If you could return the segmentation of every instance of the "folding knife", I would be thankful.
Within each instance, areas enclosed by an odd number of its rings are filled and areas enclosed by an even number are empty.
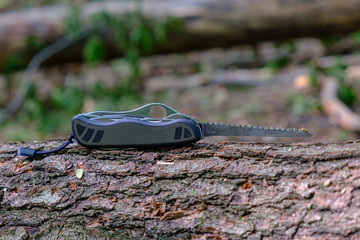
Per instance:
[[[309,137],[313,135],[305,129],[297,129],[273,128],[257,126],[226,124],[207,122],[200,122],[194,118],[183,114],[164,104],[160,103],[150,103],[134,110],[119,112],[100,111],[80,114],[75,116],[72,121],[72,128],[73,134],[78,143],[89,148],[107,148],[130,147],[147,147],[160,146],[181,145],[196,142],[208,136],[245,136],[268,137]],[[166,116],[159,118],[153,118],[150,113],[150,109],[155,106],[161,107],[165,110]]]

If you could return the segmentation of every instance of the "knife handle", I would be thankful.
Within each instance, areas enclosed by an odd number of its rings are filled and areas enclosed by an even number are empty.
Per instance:
[[[150,121],[142,118],[130,117],[118,119],[115,121],[106,121],[104,122],[90,119],[81,114],[75,116],[72,121],[72,131],[78,143],[86,147],[93,148],[108,148],[131,147],[151,147],[162,146],[181,145],[199,141],[202,137],[202,132],[199,124],[190,118],[181,118],[162,120],[156,120]]]

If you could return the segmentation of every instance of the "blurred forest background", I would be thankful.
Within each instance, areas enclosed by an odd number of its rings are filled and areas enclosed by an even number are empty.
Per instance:
[[[71,130],[71,118],[78,113],[100,110],[118,111],[129,110],[150,102],[162,102],[201,121],[212,121],[281,127],[305,128],[314,134],[313,138],[304,140],[332,142],[357,139],[360,131],[360,117],[355,113],[360,112],[360,1],[322,0],[309,1],[251,0],[189,0],[97,1],[79,0],[75,1],[59,0],[0,0],[0,103],[1,111],[0,141],[25,141],[67,137]],[[26,69],[32,57],[42,51],[43,55],[49,54],[38,69]],[[50,45],[65,36],[64,44],[69,46],[52,54]],[[14,97],[21,108],[6,118],[9,104]],[[283,139],[263,138],[256,141],[294,141],[294,139]],[[214,138],[214,140],[236,140],[239,138]],[[240,138],[241,142],[255,139]]]

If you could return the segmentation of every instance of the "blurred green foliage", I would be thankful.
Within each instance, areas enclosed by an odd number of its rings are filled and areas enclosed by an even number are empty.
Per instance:
[[[315,61],[310,61],[305,65],[307,65],[309,72],[310,82],[310,86],[313,88],[318,88],[320,85],[317,77],[318,71],[317,67],[314,62]]]
[[[76,34],[86,26],[81,18],[81,13],[80,8],[74,5],[69,5],[68,8],[68,13],[65,19],[64,20],[64,30],[65,34],[69,37],[73,37],[77,35]]]
[[[15,54],[11,56],[5,61],[1,70],[3,71],[0,71],[6,75],[11,74],[11,73],[19,70],[23,68],[24,66],[24,62],[21,56],[16,54]]]
[[[153,52],[156,46],[166,42],[167,40],[167,34],[170,32],[179,30],[181,28],[181,24],[177,19],[170,17],[159,19],[150,19],[142,14],[139,8],[134,11],[119,15],[110,15],[104,12],[97,13],[92,16],[91,21],[94,26],[110,29],[110,30],[119,49],[124,55],[124,60],[130,64],[131,68],[131,74],[129,80],[134,84],[140,76],[139,67],[139,61],[141,56],[145,54],[149,54]]]
[[[326,76],[331,76],[336,78],[339,84],[338,91],[338,96],[341,101],[350,107],[354,105],[357,100],[357,95],[352,86],[345,81],[346,77],[346,71],[347,65],[343,61],[339,56],[335,65],[328,67],[324,68],[317,66],[314,62],[310,61],[308,64],[308,67],[310,75],[310,86],[317,89],[320,85],[318,78],[318,74],[322,74]]]
[[[291,39],[286,41],[276,42],[274,43],[275,53],[276,58],[265,63],[265,67],[275,70],[288,66],[291,62],[290,56],[295,53],[296,53],[297,49],[296,45],[294,40]]]
[[[31,56],[42,49],[45,45],[43,42],[36,38],[32,36],[28,36],[26,40],[26,45],[23,52],[19,53],[15,53],[5,60],[2,67],[1,67],[0,71],[6,75],[10,74],[26,67],[27,62],[29,62]]]
[[[349,106],[351,106],[356,102],[357,98],[357,96],[353,89],[349,84],[345,82],[346,73],[346,69],[347,67],[342,61],[339,57],[337,63],[337,64],[331,67],[319,70],[323,73],[323,74],[335,77],[338,81],[339,86],[338,91],[338,96],[340,100],[344,103]]]
[[[22,111],[7,127],[11,132],[8,138],[12,140],[25,140],[31,138],[45,138],[50,134],[62,133],[71,131],[71,118],[76,114],[82,112],[87,101],[92,102],[94,110],[118,110],[121,103],[121,109],[133,107],[142,103],[140,61],[141,56],[153,53],[157,46],[167,42],[167,36],[173,32],[181,29],[182,24],[178,19],[169,17],[160,19],[150,19],[142,14],[139,0],[135,10],[121,15],[112,15],[105,12],[99,12],[95,14],[86,22],[82,21],[80,9],[72,2],[68,0],[36,0],[28,1],[20,0],[12,2],[22,2],[25,6],[58,2],[69,4],[70,11],[64,22],[66,33],[69,37],[76,37],[78,32],[88,29],[93,32],[86,40],[82,54],[84,61],[91,66],[107,59],[107,50],[104,37],[115,42],[119,52],[123,52],[123,57],[113,63],[114,71],[129,71],[128,76],[118,80],[116,86],[108,87],[99,79],[91,86],[84,88],[82,84],[77,83],[78,79],[67,79],[63,85],[58,85],[53,88],[47,101],[39,99],[34,85],[31,89]],[[310,85],[315,89],[319,88],[318,73],[334,76],[338,79],[340,85],[338,93],[341,100],[350,106],[356,101],[357,97],[352,87],[345,82],[345,74],[346,66],[339,60],[337,65],[327,68],[320,68],[312,62],[308,63],[310,75]],[[265,63],[265,67],[278,70],[291,64],[291,53],[298,51],[294,40],[275,42],[276,58]],[[319,99],[299,93],[287,97],[287,104],[295,115],[304,115],[309,114],[320,109]],[[29,59],[21,55],[12,55],[4,65],[3,73],[10,74],[22,68]],[[44,44],[33,38],[28,38],[27,53],[33,53],[43,48]],[[339,37],[328,37],[321,40],[327,50],[339,42]],[[259,114],[263,113],[262,106],[253,106],[248,103],[250,114]],[[360,43],[360,30],[350,35],[355,42]],[[0,0],[0,9],[8,7],[11,1]],[[28,132],[29,128],[36,129],[36,134]]]
[[[346,105],[351,106],[356,102],[357,98],[357,96],[354,91],[352,87],[347,85],[343,83],[339,85],[338,94],[340,100],[346,104]]]
[[[287,57],[279,57],[275,59],[267,62],[265,65],[267,67],[274,70],[277,70],[281,68],[285,67],[290,64],[290,59]]]
[[[323,46],[327,49],[329,49],[339,42],[342,39],[338,36],[326,36],[328,37],[324,37],[320,39],[321,42]]]
[[[50,134],[70,132],[71,120],[74,115],[82,112],[84,108],[84,102],[88,100],[94,103],[93,110],[118,110],[121,102],[121,108],[132,108],[143,100],[140,81],[141,76],[140,67],[140,60],[141,56],[152,53],[158,45],[165,43],[169,33],[180,29],[181,23],[176,19],[170,17],[155,19],[150,19],[141,13],[140,2],[136,1],[137,7],[134,11],[119,15],[113,15],[103,12],[93,14],[88,22],[84,22],[81,17],[79,8],[73,5],[70,6],[70,11],[64,22],[66,33],[71,39],[79,36],[79,32],[88,30],[92,33],[86,40],[82,54],[85,63],[90,65],[97,64],[106,58],[107,51],[104,41],[103,33],[106,32],[106,37],[115,42],[119,50],[124,55],[114,64],[114,71],[121,69],[126,70],[130,74],[121,74],[127,77],[118,80],[115,86],[107,87],[102,83],[102,79],[98,79],[93,86],[88,86],[84,90],[84,84],[78,84],[75,78],[66,79],[63,85],[54,86],[48,100],[44,101],[38,98],[36,87],[32,87],[24,104],[23,111],[19,113],[17,119],[6,126],[14,129],[7,138],[14,140],[23,140],[30,137],[43,138]],[[23,67],[22,58],[14,56],[7,64],[8,74]],[[30,38],[29,45],[32,49],[39,49],[42,45]],[[36,136],[24,133],[30,124],[32,129],[36,129]],[[24,128],[20,129],[13,127],[20,123]]]
[[[353,39],[355,42],[360,44],[360,30],[358,31],[357,31],[351,35]]]
[[[100,36],[96,35],[92,35],[94,36],[90,36],[88,40],[86,42],[83,51],[83,57],[86,63],[95,63],[104,59],[105,55],[105,46],[103,40]]]
[[[318,112],[319,112],[321,107],[319,99],[313,96],[305,95],[301,93],[296,93],[290,95],[286,97],[286,104],[291,110],[292,114],[299,116],[303,116]]]
[[[86,2],[101,1],[103,0],[0,0],[0,11],[7,11],[22,8],[34,7],[43,6],[54,4],[83,4]]]
[[[80,16],[80,11],[77,7],[72,6],[69,16],[65,21],[65,28],[70,37],[75,33],[85,29],[95,30],[92,35],[87,40],[83,52],[84,60],[88,63],[94,63],[103,60],[106,55],[106,50],[103,37],[98,30],[109,31],[120,52],[124,55],[124,60],[130,65],[131,73],[127,81],[123,81],[122,91],[129,93],[141,89],[136,85],[140,76],[140,72],[139,61],[141,56],[145,54],[151,54],[157,45],[161,45],[167,41],[167,35],[171,32],[181,29],[181,22],[175,18],[171,17],[152,19],[143,15],[140,8],[140,1],[136,0],[136,10],[119,15],[115,15],[104,12],[99,12],[92,15],[88,24],[83,21]]]

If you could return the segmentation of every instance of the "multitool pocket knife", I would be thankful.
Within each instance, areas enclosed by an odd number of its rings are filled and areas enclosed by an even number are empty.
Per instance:
[[[19,148],[18,155],[34,156],[54,152],[64,147],[75,140],[81,145],[90,148],[123,148],[134,147],[139,148],[148,147],[167,146],[182,145],[196,142],[208,136],[242,136],[265,137],[308,137],[313,136],[305,129],[273,128],[267,127],[244,125],[215,123],[209,122],[200,122],[194,118],[183,114],[164,104],[160,103],[150,103],[134,110],[118,112],[105,111],[101,111],[79,114],[73,117],[72,122],[72,133],[67,142],[54,150],[48,151],[38,151],[26,148]],[[164,117],[158,118],[152,116],[150,112],[153,107],[161,107],[166,113]]]

